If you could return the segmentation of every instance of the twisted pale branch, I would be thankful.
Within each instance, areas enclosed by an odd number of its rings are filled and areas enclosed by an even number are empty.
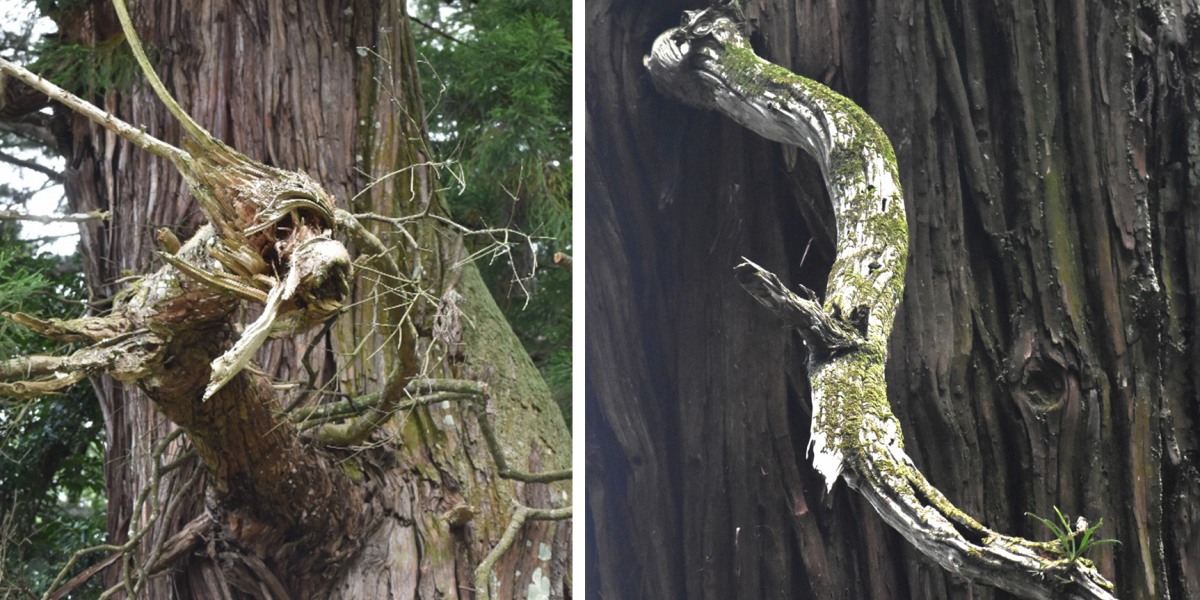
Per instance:
[[[955,573],[1027,598],[1113,599],[1112,587],[1087,560],[1069,560],[1057,546],[1001,535],[957,509],[924,478],[904,451],[900,427],[888,404],[884,374],[888,339],[902,293],[908,245],[905,211],[892,146],[877,124],[851,101],[812,81],[756,57],[741,30],[742,21],[735,6],[684,13],[682,26],[661,34],[644,62],[659,89],[688,103],[717,110],[768,139],[799,146],[817,159],[837,216],[838,245],[823,307],[784,288],[777,278],[749,261],[737,268],[739,280],[755,298],[796,327],[809,346],[813,412],[810,447],[814,466],[830,488],[840,476],[867,498],[880,516],[925,554]]]

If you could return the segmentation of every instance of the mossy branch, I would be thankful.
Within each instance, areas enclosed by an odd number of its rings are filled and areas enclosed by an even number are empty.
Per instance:
[[[467,380],[418,379],[409,381],[400,393],[406,400],[388,401],[388,385],[382,393],[315,407],[295,409],[291,417],[298,422],[330,420],[358,416],[350,424],[324,424],[318,432],[318,437],[327,444],[338,446],[350,446],[360,444],[399,410],[405,410],[449,400],[477,399],[486,395],[487,387],[484,383]]]
[[[502,478],[530,483],[549,483],[572,478],[572,469],[568,469],[535,473],[524,472],[515,470],[509,467],[503,450],[488,419],[486,407],[477,405],[475,409],[478,423],[487,445],[497,467],[497,474]]]
[[[739,279],[756,298],[798,329],[812,350],[808,367],[813,399],[810,445],[814,466],[830,488],[840,476],[867,498],[880,516],[920,550],[946,568],[976,582],[990,584],[1025,598],[1113,600],[1112,585],[1084,561],[1060,560],[1047,545],[993,532],[952,505],[917,469],[904,450],[900,426],[889,405],[884,375],[888,340],[903,290],[908,248],[907,220],[892,145],[877,124],[852,102],[823,86],[756,57],[742,31],[743,22],[735,5],[685,12],[682,26],[660,34],[644,63],[658,89],[692,105],[717,110],[768,139],[800,147],[817,159],[837,217],[837,253],[822,306],[787,290],[776,276],[748,261],[737,268]]]
[[[488,594],[489,584],[488,579],[497,561],[514,543],[517,535],[528,520],[565,520],[573,517],[573,507],[569,506],[556,509],[536,509],[518,505],[502,537],[476,569],[474,578],[476,598],[488,598],[493,597]]]
[[[376,393],[349,399],[344,401],[305,408],[296,409],[291,415],[301,429],[305,429],[318,426],[326,422],[342,419],[360,417],[368,413],[381,400],[381,394]],[[399,403],[394,412],[400,412],[422,406],[428,406],[444,402],[467,400],[474,400],[474,395],[439,391],[421,395],[417,395]]]

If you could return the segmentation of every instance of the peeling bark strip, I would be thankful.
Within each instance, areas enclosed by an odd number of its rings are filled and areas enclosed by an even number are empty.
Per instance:
[[[809,346],[813,412],[810,448],[815,466],[831,489],[839,475],[866,497],[879,514],[917,548],[950,571],[1028,598],[1113,599],[1112,587],[1086,559],[1068,560],[1057,543],[1036,543],[992,531],[957,509],[924,478],[904,451],[901,428],[888,403],[884,373],[888,339],[903,291],[908,238],[904,203],[891,144],[877,124],[849,100],[823,86],[757,58],[743,34],[739,7],[719,7],[684,13],[682,25],[661,34],[644,62],[658,88],[692,105],[717,110],[764,137],[803,148],[818,161],[837,217],[838,251],[829,279],[825,307],[787,291],[776,277],[748,261],[737,268],[739,280],[758,300],[797,328]]]

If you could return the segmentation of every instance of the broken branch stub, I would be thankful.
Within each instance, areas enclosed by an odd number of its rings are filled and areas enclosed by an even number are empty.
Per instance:
[[[173,163],[210,221],[182,245],[173,235],[163,235],[165,266],[132,280],[113,298],[110,314],[66,321],[44,320],[13,314],[15,321],[58,339],[91,342],[69,356],[3,363],[0,379],[39,379],[2,383],[0,393],[27,394],[56,391],[86,375],[106,373],[126,382],[137,382],[166,417],[186,430],[199,456],[213,474],[212,486],[235,505],[247,507],[261,519],[288,525],[309,538],[353,545],[354,516],[340,507],[356,501],[345,477],[326,469],[302,447],[294,428],[285,426],[274,409],[274,395],[267,381],[242,370],[267,337],[295,335],[337,314],[348,291],[352,263],[344,246],[336,240],[335,203],[309,175],[264,166],[221,143],[189,118],[170,97],[144,57],[123,2],[114,1],[125,35],[152,87],[184,127],[183,149],[161,141],[19,66],[0,58],[0,72],[20,80],[137,146]],[[233,313],[246,299],[267,305],[262,316],[226,351]],[[302,506],[291,502],[303,490],[316,499]]]
[[[163,142],[19,66],[0,58],[0,72],[17,78],[141,148],[170,161],[178,169],[211,226],[198,234],[205,244],[200,253],[188,259],[173,251],[167,261],[186,275],[218,290],[266,303],[272,289],[279,288],[278,300],[244,339],[212,363],[214,373],[205,400],[236,375],[267,337],[292,335],[308,329],[340,311],[342,298],[348,293],[352,264],[347,250],[333,238],[337,228],[334,202],[315,180],[305,173],[282,170],[259,163],[217,140],[188,116],[168,93],[147,60],[122,0],[113,1],[126,38],[152,88],[186,131],[181,149]]]
[[[273,282],[262,314],[230,350],[212,362],[213,376],[202,399],[207,400],[247,364],[259,347],[273,333],[293,335],[327,319],[341,308],[340,300],[348,293],[351,261],[345,248],[332,238],[336,229],[335,204],[317,182],[306,174],[269,167],[246,156],[221,142],[198,124],[175,101],[155,73],[144,52],[123,0],[112,0],[121,25],[135,57],[156,94],[187,132],[176,164],[216,233],[209,252],[221,265],[253,287],[254,280]]]
[[[953,506],[916,468],[904,450],[901,428],[889,405],[884,374],[888,339],[903,291],[908,242],[904,202],[891,143],[877,124],[850,100],[817,83],[756,57],[742,31],[743,21],[737,3],[684,13],[681,26],[660,34],[644,63],[659,90],[688,104],[718,111],[766,138],[802,148],[817,160],[836,214],[838,243],[823,306],[788,291],[777,277],[748,261],[737,268],[738,279],[756,299],[798,330],[810,348],[809,370],[813,404],[810,445],[814,466],[831,488],[839,476],[868,499],[879,515],[922,552],[946,568],[976,582],[989,584],[1026,598],[1114,599],[1113,588],[1086,559],[1070,560],[1056,547],[994,532]]]

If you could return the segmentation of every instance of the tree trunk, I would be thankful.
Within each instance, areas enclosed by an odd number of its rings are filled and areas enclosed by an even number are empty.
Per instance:
[[[916,465],[957,507],[995,531],[1045,541],[1051,534],[1025,513],[1082,515],[1121,544],[1100,546],[1089,555],[1122,598],[1184,598],[1199,595],[1200,429],[1196,361],[1200,194],[1200,146],[1192,8],[1169,2],[1141,8],[1067,2],[1028,4],[935,1],[799,3],[767,0],[746,4],[750,39],[759,55],[849,96],[880,124],[895,148],[908,211],[909,249],[905,291],[889,346],[888,396]],[[812,407],[802,343],[738,286],[732,269],[744,256],[794,284],[822,291],[834,257],[834,220],[817,165],[794,149],[764,140],[727,119],[683,106],[655,92],[641,62],[655,38],[691,6],[599,0],[588,5],[588,248],[588,385],[589,597],[898,598],[1012,597],[991,588],[974,587],[925,558],[880,520],[866,501],[838,483],[829,495],[806,455]]]
[[[202,529],[204,542],[186,549],[142,594],[149,598],[469,598],[475,596],[473,570],[505,531],[515,502],[536,508],[569,505],[565,484],[516,483],[500,477],[469,403],[447,402],[400,412],[365,447],[330,448],[302,435],[290,451],[335,486],[336,516],[316,524],[314,498],[328,489],[305,490],[289,478],[295,493],[289,507],[259,505],[271,499],[231,493],[273,461],[269,439],[207,448],[208,435],[189,421],[198,412],[218,410],[220,395],[172,410],[172,388],[191,388],[187,376],[207,380],[206,362],[219,355],[238,334],[224,326],[176,347],[166,364],[182,374],[163,385],[123,383],[107,376],[96,378],[108,434],[105,462],[110,540],[119,544],[146,524],[156,496],[163,515],[142,540],[143,560],[161,540],[184,539],[189,527]],[[428,167],[416,62],[403,3],[164,1],[134,5],[133,22],[166,86],[195,121],[238,151],[269,166],[306,172],[348,211],[403,217],[440,204],[436,169]],[[429,357],[428,376],[483,381],[491,391],[485,412],[513,469],[536,472],[570,468],[570,436],[543,382],[472,267],[451,268],[464,255],[461,240],[427,222],[413,228],[414,247],[389,224],[368,223],[425,298],[415,303],[417,339],[399,331],[398,308],[378,301],[389,285],[361,266],[351,286],[347,313],[328,329],[266,343],[257,353],[256,367],[266,375],[239,376],[229,386],[254,385],[262,405],[244,407],[233,425],[274,418],[310,383],[344,395],[310,395],[310,405],[379,392],[393,369],[421,369],[412,359]],[[82,252],[95,303],[112,299],[125,285],[123,278],[160,268],[155,229],[166,228],[186,240],[206,221],[172,164],[137,148],[81,116],[66,114],[69,123],[67,187],[71,210],[108,210],[112,219],[83,225]],[[496,568],[494,595],[506,598],[535,589],[562,597],[569,568],[569,524],[532,520]],[[179,146],[180,128],[150,89],[108,91],[94,103],[159,138]],[[97,1],[57,17],[65,41],[95,45],[122,32],[110,5]],[[167,440],[179,421],[189,423],[187,434],[170,441],[163,464],[193,445],[205,463],[190,457],[155,484],[154,449]],[[306,532],[281,527],[283,513],[309,528],[333,528],[337,543],[317,549],[304,547]],[[121,580],[121,560],[105,572],[107,586]],[[206,357],[189,367],[185,358],[206,347]],[[452,350],[443,358],[434,350],[433,336]],[[148,487],[153,493],[146,510],[135,510]],[[239,313],[243,325],[256,319],[258,308]],[[281,468],[300,474],[306,468],[295,462]],[[316,557],[297,562],[282,558],[307,553]]]

